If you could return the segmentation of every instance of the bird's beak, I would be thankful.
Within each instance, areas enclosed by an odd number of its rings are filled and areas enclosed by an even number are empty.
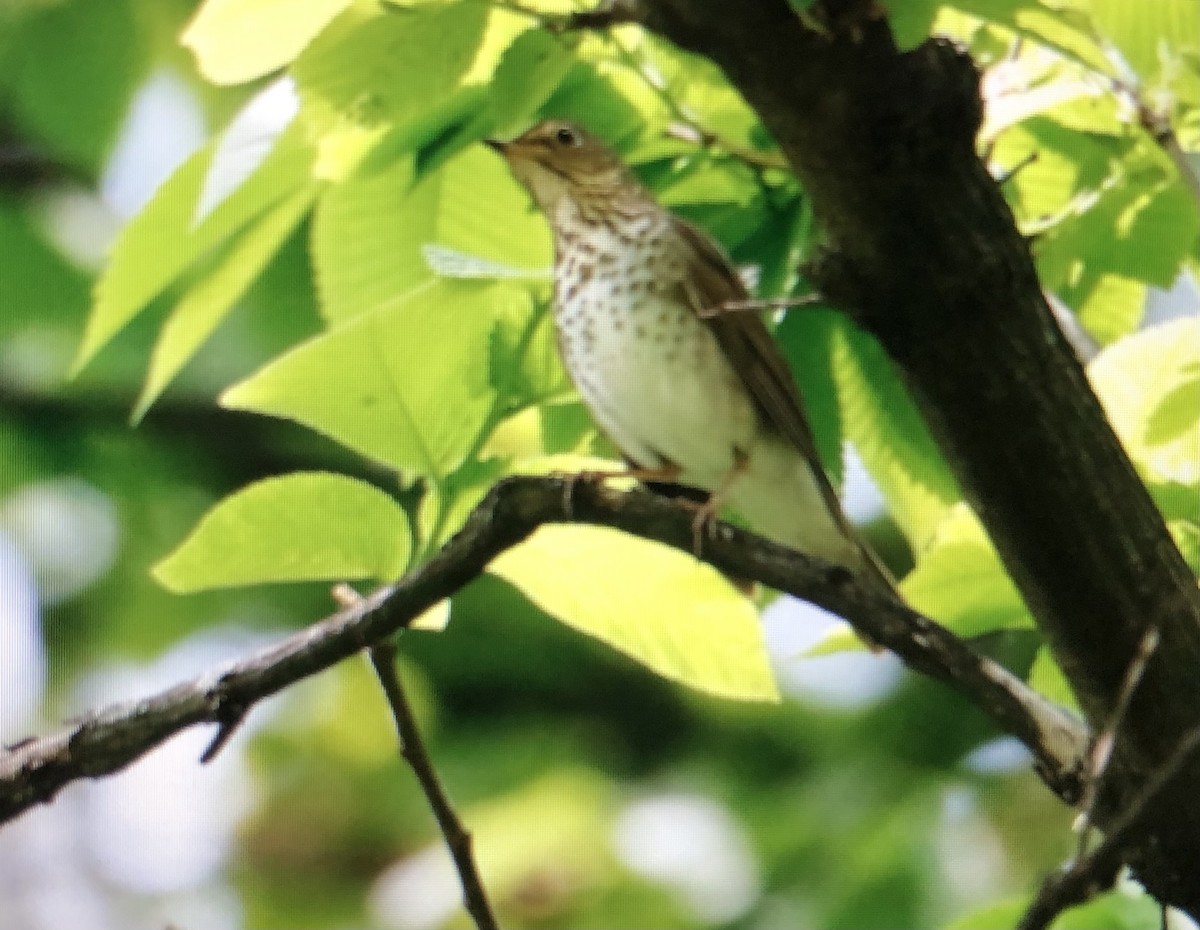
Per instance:
[[[483,139],[483,143],[493,150],[503,154],[509,143],[494,139]]]

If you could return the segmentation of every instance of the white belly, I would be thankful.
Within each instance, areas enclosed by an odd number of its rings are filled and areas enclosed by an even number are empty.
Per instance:
[[[715,487],[733,466],[736,449],[748,454],[759,431],[758,418],[745,389],[708,328],[688,308],[656,296],[645,296],[635,304],[593,284],[579,298],[586,301],[575,320],[559,316],[560,336],[565,365],[600,426],[626,455],[645,468],[674,463],[682,469],[685,482],[707,488]]]

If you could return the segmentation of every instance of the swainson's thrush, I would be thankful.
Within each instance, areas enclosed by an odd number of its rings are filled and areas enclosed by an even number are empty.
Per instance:
[[[887,574],[854,532],[820,463],[798,391],[786,363],[760,317],[751,311],[721,312],[722,307],[750,297],[724,252],[700,231],[666,211],[600,140],[571,123],[547,120],[510,142],[490,141],[549,220],[555,245],[554,313],[560,350],[567,370],[598,425],[639,470],[712,492],[718,504],[730,503],[756,531],[780,543],[849,568],[874,587],[895,591]]]

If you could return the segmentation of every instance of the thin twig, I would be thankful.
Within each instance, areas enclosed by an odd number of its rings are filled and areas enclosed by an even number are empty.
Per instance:
[[[1115,91],[1125,96],[1136,113],[1139,124],[1170,159],[1182,181],[1198,204],[1200,204],[1200,175],[1192,166],[1187,154],[1179,143],[1178,137],[1168,115],[1155,109],[1145,98],[1132,80],[1114,79],[1112,85]]]
[[[370,659],[390,706],[398,734],[400,754],[410,766],[426,797],[453,859],[461,883],[465,907],[479,930],[498,930],[498,926],[474,859],[471,834],[463,827],[434,768],[405,695],[395,666],[396,652],[394,645],[389,641],[373,645],[369,651]]]
[[[1145,833],[1151,809],[1161,803],[1171,804],[1168,794],[1189,763],[1194,762],[1200,747],[1200,726],[1188,732],[1172,755],[1147,782],[1143,790],[1110,825],[1103,841],[1085,857],[1074,862],[1070,868],[1048,877],[1024,914],[1016,930],[1044,930],[1067,908],[1086,902],[1112,886],[1131,849]]]
[[[752,311],[777,310],[827,304],[827,299],[817,294],[802,295],[771,298],[751,298],[743,300],[728,300],[714,306],[701,308],[697,314],[702,318],[712,318],[725,314]]]
[[[1095,806],[1101,794],[1101,786],[1110,762],[1118,733],[1138,685],[1142,679],[1147,665],[1160,643],[1161,636],[1157,625],[1151,624],[1145,630],[1123,677],[1115,705],[1105,725],[1096,735],[1088,754],[1088,763],[1076,826],[1078,834],[1077,861],[1086,855],[1088,835],[1094,820]]]
[[[427,799],[450,852],[460,879],[465,906],[479,930],[498,930],[498,925],[474,860],[471,834],[463,826],[434,767],[403,689],[396,666],[396,650],[390,639],[370,647],[369,656],[388,702],[397,730],[399,751],[414,773]],[[347,584],[337,584],[331,591],[334,600],[345,609],[361,602],[361,595]]]
[[[68,783],[113,774],[181,731],[200,723],[219,723],[221,706],[250,709],[258,702],[398,632],[418,616],[483,573],[489,562],[546,523],[579,522],[611,527],[690,552],[694,511],[645,490],[620,491],[589,483],[578,483],[571,494],[572,520],[565,515],[563,478],[520,476],[500,481],[471,513],[462,530],[433,557],[397,583],[380,588],[355,603],[237,663],[184,682],[146,698],[110,706],[45,737],[25,740],[0,753],[0,824],[53,797]],[[876,596],[849,571],[783,547],[727,524],[717,524],[712,538],[705,542],[704,560],[728,575],[749,579],[811,602],[847,620],[864,636],[896,653],[911,668],[953,686],[1031,750],[1040,774],[1054,791],[1072,803],[1079,797],[1081,764],[1089,741],[1086,726],[932,620],[896,602]]]

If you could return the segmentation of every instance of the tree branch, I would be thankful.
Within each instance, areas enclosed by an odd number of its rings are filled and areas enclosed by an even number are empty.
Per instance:
[[[409,765],[423,790],[450,852],[460,879],[466,908],[479,930],[500,930],[474,860],[472,838],[459,819],[433,766],[406,698],[395,666],[396,650],[391,641],[371,646],[370,658],[388,702],[397,729],[401,755]]]
[[[964,52],[937,38],[907,52],[897,49],[885,19],[860,14],[850,28],[814,34],[786,0],[759,0],[733,8],[721,0],[643,0],[645,26],[718,64],[763,120],[806,190],[826,238],[826,253],[811,273],[814,286],[879,340],[899,369],[958,481],[1053,650],[1089,720],[1101,727],[1117,706],[1126,667],[1148,625],[1157,625],[1162,639],[1124,716],[1095,815],[1102,828],[1133,799],[1200,719],[1195,671],[1200,665],[1200,592],[1150,496],[1121,447],[1080,365],[1046,305],[1025,240],[974,146],[982,115],[978,73]],[[1177,785],[1176,811],[1159,822],[1135,862],[1139,877],[1155,896],[1200,918],[1200,875],[1175,863],[1200,861],[1200,779]],[[823,22],[842,23],[841,13],[870,12],[871,0],[817,0]]]
[[[224,669],[180,684],[146,699],[114,705],[51,735],[22,741],[0,756],[0,824],[37,804],[47,802],[72,781],[114,774],[173,735],[193,725],[228,721],[227,707],[246,712],[259,701],[404,629],[415,617],[475,579],[497,555],[529,536],[538,526],[553,522],[580,522],[613,527],[690,552],[694,511],[641,489],[622,493],[596,484],[575,482],[567,515],[567,478],[515,477],[500,482],[475,509],[462,530],[428,562],[393,585],[386,586],[275,645]],[[1070,803],[1077,799],[1089,732],[1076,718],[1044,699],[1010,673],[931,620],[895,602],[870,595],[845,569],[802,555],[725,524],[719,524],[705,547],[705,560],[727,574],[747,578],[807,600],[845,618],[867,638],[895,652],[910,667],[954,687],[981,708],[1002,729],[1028,746],[1047,785]]]
[[[1153,832],[1153,821],[1159,817],[1172,815],[1171,795],[1179,788],[1179,783],[1195,777],[1197,757],[1200,752],[1200,726],[1185,736],[1173,755],[1147,783],[1143,791],[1110,825],[1104,840],[1089,854],[1076,860],[1067,870],[1048,877],[1024,915],[1016,930],[1045,930],[1063,910],[1090,900],[1113,885],[1122,866],[1127,863],[1134,848]],[[1180,870],[1190,869],[1190,864],[1179,863]]]

